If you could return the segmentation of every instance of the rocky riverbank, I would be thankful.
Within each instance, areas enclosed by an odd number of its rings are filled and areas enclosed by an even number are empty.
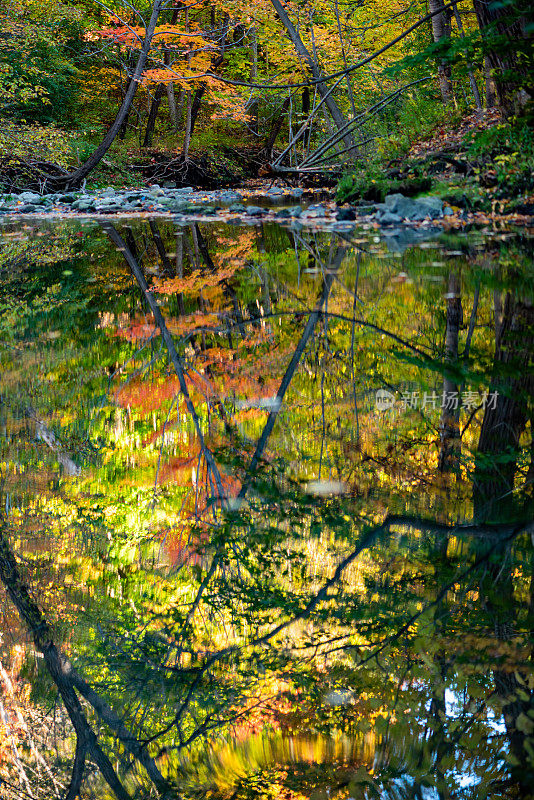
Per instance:
[[[260,192],[251,192],[247,190],[228,190],[200,191],[191,187],[177,188],[154,185],[145,189],[120,190],[109,188],[96,193],[74,192],[47,194],[26,191],[19,194],[0,195],[0,216],[25,215],[82,215],[111,216],[129,214],[156,215],[171,215],[177,219],[218,218],[225,221],[240,220],[246,221],[271,220],[295,225],[344,226],[359,223],[371,224],[378,227],[411,226],[415,227],[467,221],[469,215],[464,211],[444,203],[440,198],[433,196],[410,198],[398,193],[386,196],[384,203],[361,203],[341,206],[330,200],[315,201],[314,193],[300,188],[270,188]],[[471,215],[472,221],[476,222],[476,215]]]

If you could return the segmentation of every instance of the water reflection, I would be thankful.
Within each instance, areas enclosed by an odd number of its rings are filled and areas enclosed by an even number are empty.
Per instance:
[[[5,798],[206,797],[222,798],[525,797],[534,783],[532,438],[534,325],[532,243],[527,236],[481,232],[453,236],[433,233],[410,240],[370,231],[328,233],[278,226],[181,225],[155,220],[3,226],[0,254],[2,390],[0,408],[2,430],[0,571],[3,584],[0,655],[2,683],[0,773]]]

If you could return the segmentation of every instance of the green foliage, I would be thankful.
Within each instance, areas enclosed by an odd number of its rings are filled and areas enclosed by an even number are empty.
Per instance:
[[[487,185],[496,187],[495,197],[515,197],[534,189],[534,131],[532,125],[534,114],[531,112],[510,121],[476,133],[467,138],[468,153],[479,161],[481,178]]]
[[[57,128],[53,125],[44,126],[35,124],[19,124],[9,121],[4,121],[0,133],[0,158],[6,157],[15,161],[32,159],[50,161],[65,167],[69,166],[72,161],[72,148],[73,136],[65,131]]]
[[[6,34],[0,52],[0,113],[11,117],[44,123],[72,120],[78,88],[78,76],[76,62],[82,47],[82,30],[83,10],[56,0],[41,3],[34,0],[3,0],[0,6],[0,24]]]

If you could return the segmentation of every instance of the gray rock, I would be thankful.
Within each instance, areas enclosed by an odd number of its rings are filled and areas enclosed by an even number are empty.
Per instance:
[[[247,206],[246,209],[245,213],[249,216],[258,216],[262,215],[266,213],[266,209],[256,206]]]
[[[176,187],[176,183],[173,181],[164,181],[163,184],[163,188],[171,189],[175,189]]]
[[[92,198],[80,198],[74,202],[71,207],[76,210],[84,212],[87,211],[95,211],[95,206],[93,202]]]
[[[18,209],[20,213],[32,213],[36,211],[36,207],[34,204],[26,203],[23,206]]]
[[[403,218],[399,214],[387,211],[382,211],[377,214],[377,219],[380,223],[382,225],[397,224],[401,223]]]
[[[442,215],[443,204],[440,198],[436,197],[422,197],[414,200],[406,197],[399,193],[386,196],[384,205],[377,204],[377,209],[382,210],[385,206],[385,211],[399,216],[403,219],[407,219],[411,221],[420,221],[429,218],[433,219]]]
[[[280,209],[275,213],[275,217],[278,218],[288,218],[291,216],[291,212],[287,209]]]
[[[432,218],[436,218],[442,215],[443,207],[443,202],[439,197],[431,196],[426,197],[421,197],[414,201],[417,207],[422,211],[426,211],[428,216]]]
[[[301,206],[294,206],[289,208],[290,213],[292,217],[299,218],[302,214],[302,210]]]
[[[116,190],[112,187],[107,187],[101,194],[102,197],[110,197],[115,196],[116,192]]]
[[[403,253],[408,248],[420,242],[435,238],[441,234],[441,229],[416,229],[405,226],[394,228],[384,228],[381,233],[383,239],[391,252]]]
[[[413,201],[399,193],[386,196],[384,206],[385,204],[385,212],[398,215],[401,219],[401,220],[405,218],[410,219],[415,212],[416,214],[416,208]]]
[[[156,185],[152,187],[148,193],[150,197],[162,197],[160,196],[166,195],[165,194],[164,190],[160,187]]]
[[[379,204],[375,205],[371,204],[360,203],[354,206],[355,214],[362,215],[366,215],[371,214],[379,207],[385,209],[385,204]]]
[[[29,191],[27,191],[20,194],[18,199],[24,203],[34,203],[40,201],[41,197],[40,195]]]
[[[73,193],[68,193],[66,194],[62,194],[57,197],[57,201],[64,204],[71,204],[75,202],[78,196],[77,194]]]
[[[443,214],[446,216],[450,216],[454,215],[454,212],[452,208],[448,206],[444,208]]]
[[[192,187],[179,187],[174,191],[182,193],[190,193],[194,192],[194,188]]]
[[[229,211],[233,213],[243,213],[246,211],[246,207],[243,204],[239,203],[235,203],[230,206]]]

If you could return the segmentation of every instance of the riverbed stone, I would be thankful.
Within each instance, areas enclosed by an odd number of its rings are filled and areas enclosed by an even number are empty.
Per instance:
[[[27,191],[20,194],[18,199],[24,203],[34,203],[40,201],[41,197],[39,194],[29,191]]]
[[[419,208],[428,211],[427,216],[434,218],[441,216],[443,209],[443,202],[440,197],[432,196],[426,196],[415,199],[415,203]]]
[[[395,213],[386,210],[381,212],[377,218],[381,225],[397,224],[401,223],[403,218],[399,214]]]
[[[266,213],[265,209],[258,206],[252,206],[254,205],[246,207],[245,213],[249,216],[260,216]]]
[[[433,219],[442,215],[443,203],[441,199],[437,197],[423,197],[415,199],[409,198],[399,193],[397,193],[386,196],[384,204],[377,204],[377,218],[380,222],[384,222],[383,216],[387,213],[397,215],[402,219],[406,219],[410,221],[422,221],[428,218]]]

